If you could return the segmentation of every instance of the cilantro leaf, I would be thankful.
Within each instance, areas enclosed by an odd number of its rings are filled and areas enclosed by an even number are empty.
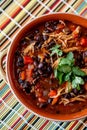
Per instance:
[[[67,73],[71,71],[71,67],[67,65],[63,65],[58,67],[58,71],[65,73]]]
[[[54,75],[56,79],[58,75],[58,71],[56,67],[54,70]]]
[[[75,76],[74,80],[72,82],[72,88],[80,89],[80,85],[83,85],[84,83],[84,81],[81,77]]]
[[[73,60],[74,56],[72,52],[69,52],[66,57],[67,59],[72,60]]]
[[[58,56],[62,56],[63,53],[62,50],[58,49],[60,48],[60,45],[57,45],[55,46],[50,49],[52,51],[50,55],[51,56],[53,56],[55,54]]]
[[[57,79],[59,80],[59,84],[62,84],[63,82],[63,77],[64,73],[58,71]]]
[[[72,72],[67,73],[64,77],[64,81],[71,81],[71,78]]]
[[[85,76],[86,74],[86,73],[82,71],[79,67],[73,67],[72,70],[74,74],[74,75],[81,76]]]

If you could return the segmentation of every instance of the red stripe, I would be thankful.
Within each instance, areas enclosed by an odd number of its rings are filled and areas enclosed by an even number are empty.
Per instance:
[[[11,92],[10,90],[2,99],[5,100],[5,99]]]
[[[41,127],[39,130],[43,130],[43,129],[47,124],[49,121],[47,120]]]
[[[87,10],[87,8],[85,8],[81,14],[82,16]]]
[[[11,20],[10,19],[6,19],[8,20],[4,22],[1,26],[1,30],[2,30],[9,24]],[[11,17],[14,18],[16,15],[17,17],[17,14],[23,9],[20,7],[16,10],[15,11],[12,15]],[[28,4],[30,0],[27,0],[23,2],[22,6],[24,7]]]
[[[52,9],[58,4],[60,0],[56,0],[54,4],[49,8]]]
[[[75,121],[73,125],[71,126],[69,130],[72,130],[78,122],[79,121]]]
[[[12,129],[21,119],[21,117],[17,119],[11,127]],[[29,111],[27,110],[21,115],[23,116]]]
[[[56,0],[55,3],[54,2],[50,8],[51,9],[52,9],[58,4],[60,0]],[[47,13],[49,13],[49,11],[44,12]]]

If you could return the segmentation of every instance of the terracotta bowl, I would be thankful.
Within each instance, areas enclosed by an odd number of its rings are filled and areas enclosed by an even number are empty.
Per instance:
[[[87,19],[84,18],[76,15],[63,13],[52,13],[54,14],[50,14],[42,16],[33,20],[25,25],[16,35],[12,42],[8,53],[7,60],[7,73],[6,71],[7,75],[7,81],[9,84],[14,94],[17,98],[23,105],[27,107],[27,109],[28,109],[39,116],[44,117],[48,119],[59,121],[68,121],[82,118],[86,116],[87,116],[87,109],[84,109],[79,112],[76,113],[63,115],[64,114],[53,114],[47,113],[41,110],[36,108],[32,102],[30,102],[28,98],[27,98],[23,92],[19,92],[21,91],[16,87],[16,81],[14,75],[13,66],[14,54],[18,44],[20,40],[24,35],[25,33],[33,28],[38,25],[46,21],[51,20],[55,20],[62,19],[71,21],[77,24],[81,25],[85,27],[87,27]]]

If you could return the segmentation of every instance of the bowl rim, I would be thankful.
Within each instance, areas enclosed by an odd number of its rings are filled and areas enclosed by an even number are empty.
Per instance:
[[[12,41],[8,50],[6,61],[6,74],[8,85],[9,85],[12,92],[15,96],[17,100],[31,112],[40,117],[41,117],[45,118],[49,120],[62,121],[70,121],[80,119],[85,117],[87,116],[86,112],[87,114],[87,109],[85,109],[80,112],[75,113],[67,115],[58,115],[58,114],[55,116],[52,115],[54,114],[48,114],[48,115],[45,113],[39,112],[39,110],[37,114],[37,111],[34,109],[32,109],[28,107],[26,103],[25,104],[21,98],[20,100],[20,95],[17,95],[19,94],[15,91],[14,90],[12,87],[13,84],[12,81],[10,73],[8,70],[9,70],[9,66],[10,56],[11,56],[10,51],[13,51],[11,50],[13,45],[17,38],[24,29],[32,23],[32,22],[37,20],[38,19],[44,18],[49,16],[50,17],[53,15],[63,15],[67,16],[76,17],[83,20],[87,21],[87,19],[83,17],[76,14],[68,13],[62,13],[58,12],[60,13],[52,13],[43,15],[35,18],[27,23],[22,27],[19,29],[17,33],[12,40]]]

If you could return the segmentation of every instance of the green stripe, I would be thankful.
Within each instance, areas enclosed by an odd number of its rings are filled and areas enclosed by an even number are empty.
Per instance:
[[[8,84],[7,86],[6,84],[1,91],[0,89],[0,96],[4,95],[9,88]]]
[[[80,12],[86,4],[85,2],[82,2],[78,8],[75,10],[78,12]]]

